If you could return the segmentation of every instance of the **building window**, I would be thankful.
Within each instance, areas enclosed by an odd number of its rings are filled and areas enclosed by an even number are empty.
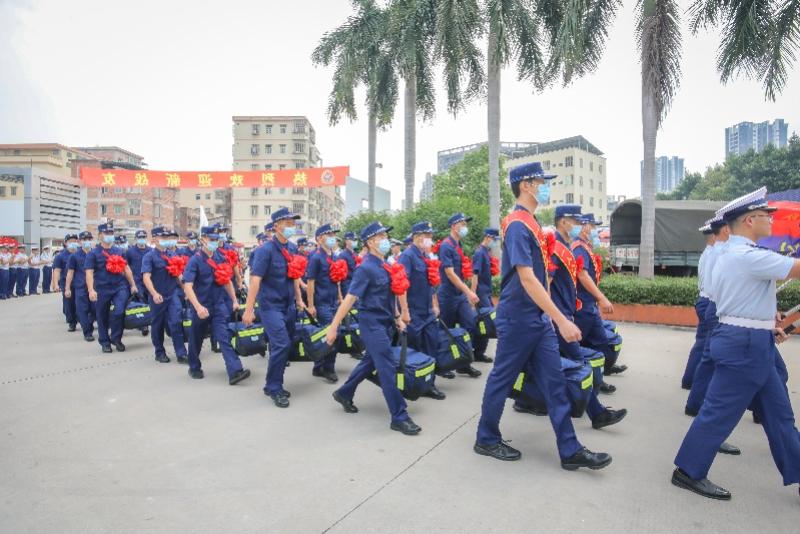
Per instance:
[[[271,195],[272,192],[270,188],[265,188],[264,190],[264,194],[267,195]]]
[[[258,227],[254,225],[253,225],[251,226],[250,227],[250,235],[257,235],[258,231]]]
[[[286,134],[287,126],[286,124],[281,124],[279,127],[281,135],[282,134]]]
[[[574,203],[574,194],[572,193],[567,193],[566,196],[566,203],[570,204]]]
[[[279,164],[279,170],[284,170],[286,169],[286,165],[284,164]]]
[[[281,154],[285,154],[286,152],[286,144],[280,144],[279,146],[279,150]]]
[[[254,163],[255,164],[251,164],[251,170],[257,170],[259,169],[259,165]]]
[[[549,170],[550,168],[550,162],[551,161],[547,160],[542,163],[544,171],[545,170]]]
[[[159,188],[154,188],[153,191],[153,197],[157,199],[163,198],[162,197],[162,190]]]
[[[215,199],[219,199],[220,200],[224,199],[224,192],[225,191],[217,189],[219,190],[215,190]],[[210,199],[210,197],[208,193],[206,196],[207,199]]]
[[[16,148],[13,152],[13,155],[21,155],[21,150],[17,149]]]
[[[251,196],[255,197],[258,196],[259,190],[258,188],[251,188]]]
[[[589,197],[589,205],[590,207],[594,207],[594,199],[593,197]]]
[[[264,208],[264,215],[268,216],[271,215],[271,206],[269,205],[265,205]]]
[[[255,135],[259,135],[260,131],[260,127],[259,124],[252,124],[252,134]]]
[[[574,161],[573,156],[566,156],[565,159],[564,166],[567,167],[572,167],[574,163],[573,164]]]
[[[297,169],[301,169],[305,167],[305,163],[302,161],[296,161],[295,164],[295,168]]]
[[[251,155],[255,155],[254,156],[259,154],[259,146],[261,145],[256,144],[252,144],[251,147]]]
[[[306,127],[305,121],[301,120],[298,120],[294,121],[294,133],[305,133],[305,125]]]
[[[305,151],[305,143],[299,142],[295,142],[294,145],[294,153],[297,154],[303,154]]]
[[[141,216],[141,201],[138,199],[130,199],[128,205],[128,216]]]
[[[579,186],[583,187],[582,186],[584,185],[584,181],[582,176],[579,176]]]
[[[598,181],[598,190],[601,191],[603,190],[603,183],[602,181]]]
[[[265,154],[272,154],[272,144],[266,144],[265,147]]]
[[[5,197],[6,195],[6,187],[4,186],[0,186],[0,197]]]
[[[154,208],[154,217],[156,218],[160,218],[161,216],[161,204],[155,204],[153,208]]]
[[[101,215],[107,215],[107,206],[103,204],[101,204],[100,206],[101,210],[100,208]]]
[[[217,204],[214,208],[214,213],[217,214],[221,214],[222,212],[222,206],[218,205]]]
[[[286,193],[286,188],[282,187],[281,187],[279,191],[279,192],[281,195],[285,195]]]
[[[266,124],[265,127],[265,134],[272,134],[272,124]]]
[[[250,209],[251,215],[252,217],[258,216],[259,210],[257,205],[251,205]]]
[[[584,198],[582,194],[579,197],[579,204],[583,205],[584,201]]]
[[[205,199],[208,200],[212,199],[211,198],[211,194],[210,193],[206,193],[205,195]]]
[[[195,200],[197,201],[201,200],[201,194],[195,194]]]
[[[265,170],[271,170],[272,168],[272,164],[265,164]]]
[[[594,189],[594,180],[592,179],[589,180],[590,185],[590,189]]]
[[[602,209],[602,205],[603,203],[602,199],[598,199],[598,206],[601,210]]]
[[[570,186],[574,184],[574,180],[573,175],[569,175],[568,177],[565,177],[565,185]]]
[[[52,151],[52,155],[55,156],[60,156],[60,150],[58,149],[53,149]]]
[[[293,213],[302,214],[304,213],[304,207],[306,205],[302,202],[294,201],[292,204],[292,211]]]
[[[589,164],[589,170],[592,171],[593,171],[593,162],[590,161]]]
[[[583,158],[579,158],[579,167],[582,168],[583,168]]]
[[[598,170],[599,168],[599,172],[602,176],[603,172],[603,165],[601,164],[599,164]]]
[[[305,193],[305,188],[301,187],[293,187],[292,190],[292,194],[298,195],[296,194],[301,194],[301,195]]]
[[[119,216],[123,215],[123,206],[118,204],[114,206],[114,214],[115,216]]]

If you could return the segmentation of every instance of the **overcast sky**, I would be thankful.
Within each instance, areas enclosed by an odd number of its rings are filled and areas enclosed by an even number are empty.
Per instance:
[[[318,145],[326,165],[350,165],[352,176],[367,180],[367,128],[362,106],[358,122],[329,127],[325,116],[331,70],[312,67],[309,57],[323,32],[343,22],[351,10],[349,0],[251,0],[199,1],[0,0],[0,142],[57,142],[70,145],[117,145],[143,155],[152,170],[223,170],[231,168],[232,115],[305,114],[316,128]],[[641,152],[640,79],[634,36],[634,4],[631,0],[621,9],[612,28],[604,58],[597,72],[565,88],[557,86],[537,95],[509,69],[503,72],[501,139],[505,141],[546,141],[582,134],[608,157],[608,189],[611,194],[638,195]],[[800,67],[795,66],[782,96],[775,103],[765,102],[759,83],[741,80],[722,87],[715,70],[716,34],[691,37],[684,32],[683,84],[659,135],[657,154],[685,157],[687,171],[700,170],[724,159],[724,127],[740,122],[784,118],[791,132],[800,128]],[[444,95],[440,93],[438,115],[429,123],[417,123],[417,190],[427,171],[436,172],[436,151],[486,140],[486,105],[478,101],[457,117],[447,115]],[[391,130],[378,136],[378,185],[392,190],[392,207],[399,208],[403,194],[402,102]]]

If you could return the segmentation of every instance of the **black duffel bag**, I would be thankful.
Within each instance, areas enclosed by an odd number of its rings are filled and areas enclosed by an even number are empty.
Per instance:
[[[426,354],[407,348],[407,335],[404,331],[398,334],[400,346],[392,348],[395,365],[395,375],[389,379],[395,379],[398,389],[406,400],[416,400],[420,397],[430,392],[434,385],[436,365],[434,358]],[[376,369],[366,378],[380,387],[380,379]]]
[[[267,342],[263,325],[256,323],[246,327],[241,321],[237,321],[228,323],[228,329],[231,336],[231,345],[239,356],[252,356],[250,355],[265,353],[267,346]]]

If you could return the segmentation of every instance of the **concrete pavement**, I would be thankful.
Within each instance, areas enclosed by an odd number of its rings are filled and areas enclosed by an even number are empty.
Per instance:
[[[524,453],[521,462],[502,463],[471,452],[488,364],[476,364],[485,374],[479,379],[436,380],[449,399],[441,402],[426,398],[410,404],[410,413],[424,431],[412,438],[390,431],[387,411],[378,387],[365,382],[354,399],[361,413],[346,415],[330,397],[333,387],[312,376],[309,364],[293,364],[287,371],[286,388],[292,392],[290,409],[280,410],[261,394],[266,362],[258,356],[244,359],[254,376],[237,386],[228,386],[221,357],[204,352],[205,380],[190,380],[183,365],[155,363],[149,338],[126,333],[127,352],[102,355],[97,343],[85,343],[79,332],[67,333],[60,311],[60,295],[45,295],[0,302],[0,473],[0,533],[175,532],[527,532],[647,532],[796,533],[800,512],[797,486],[784,488],[771,458],[763,430],[746,415],[729,441],[743,448],[742,457],[717,457],[710,478],[734,492],[733,503],[706,500],[670,485],[673,458],[691,419],[683,415],[685,393],[678,384],[694,333],[686,330],[627,324],[620,326],[625,340],[621,360],[631,367],[625,375],[608,379],[620,389],[614,396],[600,396],[603,402],[631,412],[623,423],[600,431],[592,430],[588,418],[574,421],[579,438],[589,448],[613,454],[613,465],[599,472],[566,472],[560,468],[549,419],[519,414],[507,407],[502,424],[505,438]],[[799,408],[800,341],[792,340],[780,348],[790,369],[793,406]],[[336,367],[343,380],[356,361],[341,355]]]

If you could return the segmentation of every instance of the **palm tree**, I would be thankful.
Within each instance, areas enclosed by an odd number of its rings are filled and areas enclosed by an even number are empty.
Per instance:
[[[368,140],[368,209],[374,212],[377,131],[386,127],[391,123],[398,98],[398,81],[393,61],[389,53],[386,37],[388,29],[388,11],[379,7],[374,0],[352,0],[356,12],[344,24],[324,35],[312,54],[312,62],[316,65],[328,66],[334,62],[336,66],[333,78],[333,87],[329,96],[328,113],[329,123],[335,126],[345,115],[351,122],[357,119],[354,91],[362,83],[367,88]]]
[[[650,279],[654,277],[655,177],[655,155],[657,132],[669,108],[680,81],[681,38],[679,16],[675,0],[637,0],[637,14],[636,37],[639,50],[642,72],[642,128],[644,151],[642,194],[642,215],[641,238],[639,257],[639,277]]]
[[[500,112],[500,76],[502,68],[515,60],[518,78],[532,81],[536,89],[541,90],[559,79],[565,86],[574,79],[595,69],[603,51],[608,28],[619,4],[619,0],[599,0],[592,2],[581,0],[568,0],[561,2],[550,0],[485,0],[485,15],[488,25],[488,47],[487,120],[489,155],[489,187],[490,225],[499,227],[500,190],[499,185]]]

